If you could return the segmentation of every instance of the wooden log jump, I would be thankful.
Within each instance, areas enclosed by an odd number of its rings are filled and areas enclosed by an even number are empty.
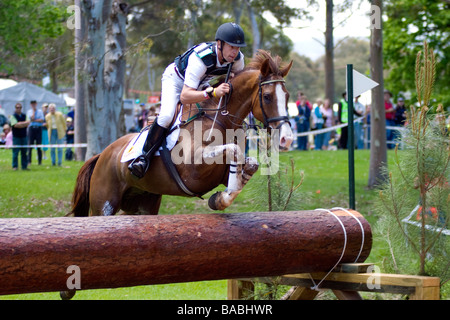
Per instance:
[[[265,212],[222,214],[199,214],[144,216],[122,216],[75,218],[26,218],[0,219],[0,294],[61,291],[68,290],[67,281],[74,271],[68,267],[75,266],[79,271],[81,289],[115,288],[142,285],[252,277],[270,276],[297,273],[329,271],[339,262],[344,263],[363,262],[369,255],[372,243],[372,236],[369,224],[357,211],[340,209],[284,212]]]

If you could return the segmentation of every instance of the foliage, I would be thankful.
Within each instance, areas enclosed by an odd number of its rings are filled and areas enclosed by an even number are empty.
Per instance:
[[[0,4],[0,59],[3,63],[0,66],[0,71],[5,72],[13,72],[10,62],[19,57],[24,57],[43,48],[45,41],[49,38],[55,38],[59,36],[63,33],[65,27],[64,22],[68,15],[64,6],[55,6],[54,1],[46,0],[3,0]]]
[[[135,78],[146,79],[142,68],[133,66],[139,65],[156,70],[156,74],[160,75],[166,66],[171,63],[176,56],[182,53],[190,46],[203,41],[214,41],[217,28],[220,24],[231,21],[238,21],[243,28],[246,36],[247,47],[241,49],[248,60],[253,56],[252,45],[254,41],[250,19],[247,14],[246,5],[250,4],[257,15],[258,28],[261,38],[261,46],[287,59],[292,48],[292,41],[284,35],[281,28],[272,25],[263,17],[263,13],[270,12],[274,14],[279,26],[287,24],[292,17],[303,14],[302,10],[289,8],[284,1],[275,1],[259,0],[246,2],[236,1],[177,1],[149,2],[131,1],[131,11],[127,33],[127,41],[129,49],[127,55],[129,65],[127,79],[130,84],[131,89],[142,90],[148,90],[148,81],[135,81]],[[135,46],[148,36],[152,39],[151,47]],[[160,82],[155,80],[152,90],[156,91],[160,89]],[[147,59],[147,52],[153,58]]]
[[[395,1],[386,1],[384,12],[387,18],[383,23],[383,53],[385,64],[390,73],[385,81],[386,87],[395,93],[414,92],[415,86],[413,77],[416,54],[420,49],[422,43],[425,39],[435,51],[437,64],[436,69],[437,82],[435,88],[435,101],[443,103],[445,107],[450,106],[450,94],[448,90],[448,83],[450,83],[450,35],[449,31],[450,19],[450,3],[439,0],[409,0]],[[410,101],[414,102],[416,98],[413,93]]]
[[[391,249],[392,265],[394,269],[401,272],[405,270],[425,275],[433,275],[441,277],[443,283],[450,279],[450,266],[448,256],[450,252],[450,242],[442,232],[449,228],[450,206],[450,190],[448,182],[450,175],[450,140],[445,120],[447,115],[439,106],[435,115],[431,115],[429,107],[434,80],[435,64],[433,50],[429,50],[425,41],[423,59],[421,52],[417,55],[415,80],[417,89],[419,108],[411,107],[411,113],[407,130],[402,139],[404,150],[400,151],[396,150],[395,170],[389,174],[389,182],[385,184],[380,192],[379,211],[388,213],[380,222],[380,228],[384,233]],[[409,257],[413,254],[415,263],[411,263],[410,259],[405,259],[405,254]]]

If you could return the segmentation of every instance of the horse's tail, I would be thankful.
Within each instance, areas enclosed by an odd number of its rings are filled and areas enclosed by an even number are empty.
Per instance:
[[[90,201],[89,203],[90,182],[93,171],[96,164],[99,158],[100,154],[98,154],[89,159],[81,168],[78,174],[76,183],[72,198],[72,208],[69,214],[78,217],[89,216]]]

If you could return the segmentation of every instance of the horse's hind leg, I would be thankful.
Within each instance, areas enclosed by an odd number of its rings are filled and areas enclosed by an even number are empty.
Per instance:
[[[123,188],[120,183],[120,182],[110,176],[109,179],[104,178],[102,181],[95,180],[95,188],[92,187],[89,195],[90,207],[90,215],[93,216],[103,215],[104,216],[110,216],[114,215],[118,212],[120,208],[120,204],[122,200]],[[93,184],[91,181],[91,186]]]
[[[102,191],[102,195],[95,196],[95,194],[90,196],[91,210],[90,215],[95,216],[99,215],[108,216],[115,215],[119,211],[120,199],[120,195],[113,192],[108,194],[108,192],[104,193]]]
[[[230,185],[230,181],[231,173],[229,178],[227,191],[222,192],[217,192],[210,197],[208,201],[209,207],[214,210],[223,210],[231,205],[235,198],[239,195],[243,188],[249,180],[257,170],[259,166],[255,158],[249,157],[251,158],[246,158],[246,162],[244,166],[238,164],[236,170],[237,172],[236,181],[233,186]],[[229,169],[232,170],[232,168]]]

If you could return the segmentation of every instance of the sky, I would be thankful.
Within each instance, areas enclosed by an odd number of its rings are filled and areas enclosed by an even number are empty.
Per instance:
[[[320,8],[316,9],[314,8],[310,9],[310,13],[314,17],[312,21],[306,20],[302,21],[298,19],[291,22],[291,27],[285,28],[284,32],[294,43],[294,50],[300,54],[309,57],[314,60],[325,54],[325,50],[323,45],[324,41],[325,21],[326,15],[325,4],[325,0],[318,0],[320,3]],[[364,38],[368,39],[370,36],[370,21],[369,17],[371,9],[371,5],[369,1],[354,1],[352,9],[343,13],[334,14],[334,24],[335,28],[333,33],[335,46],[339,40],[349,36],[351,37]],[[288,6],[293,7],[302,8],[306,7],[306,0],[287,0]],[[343,0],[335,0],[334,3],[339,4]],[[359,9],[358,2],[361,2]]]

